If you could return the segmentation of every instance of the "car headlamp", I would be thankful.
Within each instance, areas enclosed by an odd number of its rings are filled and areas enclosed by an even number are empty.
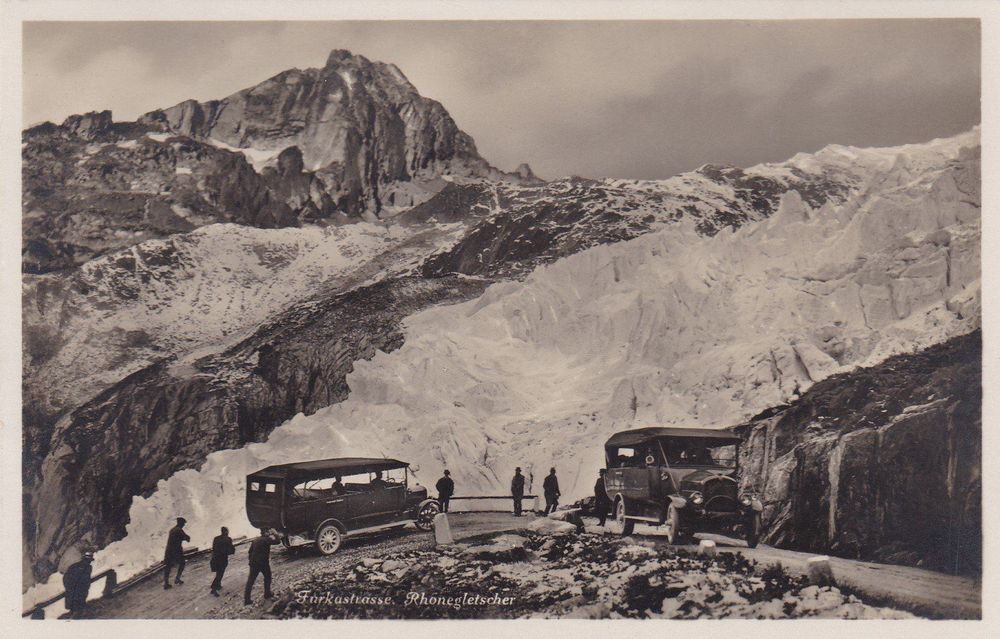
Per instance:
[[[701,493],[695,492],[690,497],[691,502],[696,505],[700,505],[704,502],[704,498]]]
[[[740,498],[740,503],[745,506],[750,506],[754,497],[750,494],[743,494]]]

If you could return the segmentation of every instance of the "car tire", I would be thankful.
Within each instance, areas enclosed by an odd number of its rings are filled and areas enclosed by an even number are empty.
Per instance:
[[[667,543],[674,545],[682,538],[682,534],[679,529],[680,523],[679,511],[671,501],[668,505],[666,514],[663,525]]]
[[[761,522],[761,513],[754,511],[748,519],[747,526],[746,542],[749,548],[756,548],[760,540]]]
[[[634,521],[626,519],[625,503],[623,498],[619,497],[616,501],[615,508],[615,519],[619,532],[623,536],[627,536],[632,534],[634,530]]]
[[[414,522],[418,529],[424,531],[430,531],[433,526],[433,520],[436,515],[441,512],[439,504],[433,501],[429,501],[418,508]]]
[[[343,539],[343,535],[340,529],[334,524],[330,523],[322,526],[317,533],[315,545],[320,554],[326,556],[334,554],[341,546]]]

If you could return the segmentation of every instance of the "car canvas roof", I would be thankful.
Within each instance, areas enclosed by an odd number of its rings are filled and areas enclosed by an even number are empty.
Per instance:
[[[605,444],[605,448],[613,448],[644,443],[663,437],[683,437],[707,439],[729,440],[735,443],[743,440],[735,432],[729,429],[708,429],[686,428],[656,427],[650,427],[620,432],[611,436]]]
[[[353,458],[338,458],[309,461],[270,466],[253,473],[251,477],[261,477],[303,480],[333,476],[394,469],[408,467],[408,463],[396,459],[351,457]]]

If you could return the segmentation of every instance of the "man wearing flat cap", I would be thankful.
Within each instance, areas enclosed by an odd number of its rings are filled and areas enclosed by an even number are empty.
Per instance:
[[[176,520],[176,525],[169,531],[164,558],[164,589],[171,589],[169,578],[170,572],[173,565],[177,567],[174,584],[182,584],[181,575],[185,565],[184,551],[182,545],[184,541],[190,541],[190,537],[183,530],[187,520],[180,516]]]

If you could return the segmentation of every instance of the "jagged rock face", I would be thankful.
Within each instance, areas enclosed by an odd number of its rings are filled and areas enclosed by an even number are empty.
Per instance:
[[[243,155],[184,137],[150,134],[145,127],[108,125],[105,119],[84,118],[53,129],[27,131],[23,151],[23,270],[27,273],[44,273],[74,267],[105,253],[151,239],[165,237],[216,222],[233,222],[263,228],[277,228],[334,216],[335,206],[317,179],[290,160],[296,149],[286,149],[285,162],[279,169],[259,175]]]
[[[472,138],[460,130],[441,104],[421,96],[397,67],[338,50],[331,53],[323,69],[288,70],[258,85],[220,100],[199,103],[190,101],[144,115],[140,122],[162,126],[177,133],[201,139],[214,139],[235,147],[277,151],[293,145],[301,149],[305,166],[318,174],[340,209],[354,216],[366,210],[378,213],[387,202],[383,192],[395,182],[432,179],[442,175],[497,177],[501,175],[479,156]]]
[[[765,542],[778,546],[887,562],[926,566],[955,573],[981,571],[981,364],[982,354],[981,333],[977,331],[913,355],[896,356],[876,366],[828,378],[812,387],[796,402],[740,427],[748,439],[741,452],[741,489],[756,492],[764,501]]]

